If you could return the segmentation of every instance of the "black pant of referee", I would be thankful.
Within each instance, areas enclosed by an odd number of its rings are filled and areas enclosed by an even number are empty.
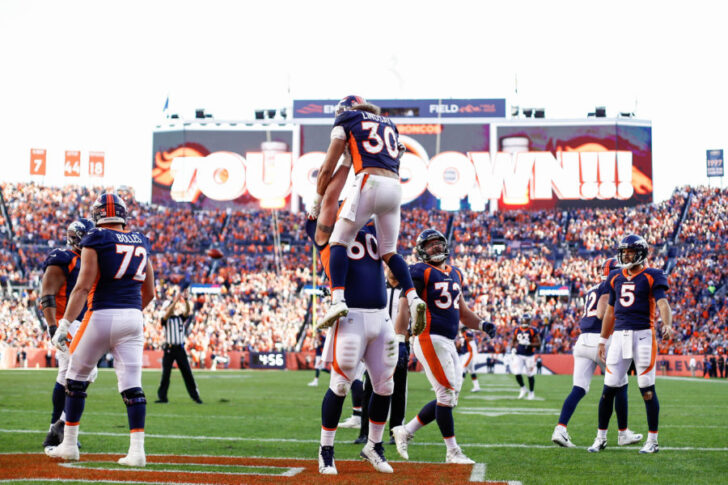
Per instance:
[[[162,361],[162,378],[157,392],[158,398],[157,403],[164,403],[168,402],[167,393],[169,387],[171,370],[174,363],[176,361],[185,382],[185,385],[190,396],[197,404],[202,404],[189,363],[186,352],[183,345],[173,345],[165,344],[163,360]]]

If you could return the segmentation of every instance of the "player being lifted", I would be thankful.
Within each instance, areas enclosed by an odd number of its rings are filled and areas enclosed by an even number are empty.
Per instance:
[[[57,329],[58,321],[63,318],[68,299],[75,286],[80,268],[81,239],[95,226],[92,221],[83,218],[71,223],[67,229],[67,248],[58,248],[51,250],[43,264],[44,272],[41,285],[41,296],[40,303],[47,324],[50,337],[53,338]],[[68,353],[59,350],[55,353],[58,364],[58,371],[52,395],[53,409],[50,429],[43,443],[44,448],[59,445],[63,440],[65,421],[64,415],[66,374],[70,357]],[[80,312],[70,324],[68,332],[69,343],[78,329],[86,311],[85,303]],[[97,373],[96,366],[88,378],[91,383],[95,380]]]
[[[447,240],[443,234],[434,229],[427,229],[418,236],[416,246],[417,257],[422,260],[410,268],[418,293],[425,298],[427,306],[426,325],[423,331],[416,336],[414,344],[415,355],[424,367],[427,377],[436,393],[436,399],[426,404],[415,418],[403,426],[398,426],[392,429],[397,450],[404,459],[408,459],[408,442],[419,429],[433,421],[437,423],[446,445],[446,463],[469,464],[475,463],[465,455],[456,443],[452,410],[457,404],[462,384],[462,369],[454,342],[461,321],[468,328],[482,330],[492,338],[495,334],[495,326],[477,316],[465,303],[461,294],[464,283],[462,273],[459,269],[445,263],[449,253]],[[406,328],[406,323],[410,317],[409,305],[401,304],[397,326]]]
[[[607,277],[617,266],[617,259],[609,258],[600,265],[601,283],[590,287],[585,296],[584,312],[579,324],[581,332],[573,349],[574,364],[573,369],[573,387],[563,404],[559,420],[552,434],[552,441],[563,447],[575,447],[567,431],[567,425],[578,404],[588,391],[596,367],[600,366],[604,375],[604,365],[597,355],[599,336],[602,326],[602,321],[608,302],[608,292]],[[615,405],[619,426],[618,445],[623,446],[638,442],[643,438],[642,434],[636,434],[628,429],[628,380],[625,374],[616,394]]]
[[[618,261],[621,267],[611,272],[608,277],[609,302],[603,320],[598,349],[599,358],[606,361],[606,371],[604,387],[599,406],[599,419],[597,436],[589,451],[598,452],[605,448],[607,443],[607,431],[615,396],[622,385],[632,362],[634,361],[639,386],[646,408],[649,435],[639,453],[654,453],[659,451],[658,438],[659,403],[655,389],[657,343],[656,338],[655,305],[659,309],[662,325],[662,338],[669,338],[672,334],[672,313],[666,295],[669,286],[663,270],[647,267],[648,245],[642,237],[630,234],[621,240],[618,249]],[[613,338],[607,354],[606,347],[610,335]]]
[[[350,270],[346,276],[346,297],[351,307],[345,317],[338,318],[329,330],[322,357],[325,362],[332,362],[330,384],[322,403],[322,422],[319,455],[319,473],[324,474],[337,474],[334,458],[334,441],[345,398],[357,373],[360,363],[363,359],[374,390],[368,405],[369,422],[368,440],[359,455],[372,464],[377,471],[387,473],[394,471],[385,458],[382,440],[394,385],[393,376],[398,356],[394,330],[385,308],[387,300],[383,267],[379,253],[374,223],[369,223],[360,228],[345,253],[350,262]],[[330,257],[332,249],[324,239],[317,237],[317,220],[309,218],[305,228],[319,250],[325,271],[329,276],[332,268]],[[326,204],[319,225],[333,223],[335,215]],[[343,183],[348,170],[340,168],[335,175],[335,184]],[[329,203],[336,205],[336,199],[330,199]]]
[[[317,193],[309,213],[312,218],[317,218],[323,197],[333,195],[337,200],[341,189],[338,184],[330,185],[336,164],[347,148],[349,153],[346,159],[353,163],[355,181],[349,192],[333,226],[320,224],[316,232],[330,234],[330,267],[332,291],[332,305],[319,323],[320,328],[328,328],[338,318],[347,314],[348,308],[345,295],[348,267],[347,249],[353,242],[358,232],[370,219],[374,219],[379,249],[382,258],[400,283],[413,316],[415,330],[421,331],[425,324],[425,304],[415,293],[406,262],[396,251],[400,224],[401,188],[399,177],[399,159],[405,148],[399,144],[397,127],[389,118],[380,114],[381,110],[359,96],[346,96],[337,105],[336,116],[327,153],[317,178]]]
[[[514,332],[512,343],[512,348],[513,360],[512,367],[516,380],[520,386],[520,391],[517,399],[522,399],[526,394],[526,388],[524,384],[523,377],[524,369],[528,378],[529,388],[527,399],[534,400],[535,374],[536,370],[534,349],[539,348],[541,344],[540,337],[537,330],[531,325],[532,316],[527,313],[521,316],[519,326]]]
[[[142,310],[154,297],[154,275],[148,256],[150,243],[142,233],[125,231],[127,208],[123,200],[115,194],[105,193],[96,200],[91,209],[96,228],[90,231],[81,242],[81,268],[76,286],[71,294],[65,313],[52,340],[55,346],[61,350],[66,350],[66,340],[71,319],[77,315],[88,299],[88,310],[81,325],[70,346],[71,358],[67,374],[65,407],[66,425],[63,442],[57,447],[48,448],[46,452],[49,456],[72,460],[79,460],[77,441],[79,424],[84,408],[89,377],[99,359],[110,351],[114,357],[119,390],[126,406],[130,432],[130,445],[128,455],[118,460],[121,465],[145,467],[144,436],[146,401],[141,385],[141,373],[144,339]]]

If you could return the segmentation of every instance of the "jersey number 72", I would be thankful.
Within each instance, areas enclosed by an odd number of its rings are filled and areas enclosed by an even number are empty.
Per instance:
[[[116,279],[122,279],[126,274],[133,259],[141,258],[132,278],[138,281],[144,281],[146,277],[147,251],[143,246],[139,246],[122,244],[116,244],[116,253],[124,255],[120,265],[114,277]]]

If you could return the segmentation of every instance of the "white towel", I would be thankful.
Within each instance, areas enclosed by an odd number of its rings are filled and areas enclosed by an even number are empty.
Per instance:
[[[361,172],[355,178],[354,182],[348,191],[347,196],[340,213],[341,218],[354,222],[356,218],[357,209],[362,187],[362,182],[367,173]]]

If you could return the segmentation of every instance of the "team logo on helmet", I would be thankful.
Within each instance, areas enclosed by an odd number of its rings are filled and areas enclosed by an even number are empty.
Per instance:
[[[622,239],[618,247],[618,254],[617,258],[620,266],[625,268],[629,268],[640,265],[645,263],[649,251],[649,247],[646,241],[641,236],[635,235],[628,235]],[[624,257],[627,250],[635,251],[633,260],[629,262],[625,261]]]
[[[77,250],[81,251],[80,243],[84,236],[94,227],[94,223],[90,219],[82,218],[71,223],[67,229],[67,245]]]
[[[618,268],[619,264],[616,258],[612,257],[613,258],[609,258],[602,262],[600,269],[601,277],[603,279],[607,278],[611,271]]]
[[[362,97],[354,95],[349,95],[340,100],[336,107],[335,114],[338,115],[345,111],[351,110],[353,106],[367,104],[367,100]]]
[[[127,207],[124,201],[118,195],[111,193],[104,193],[98,197],[92,206],[91,211],[93,220],[97,226],[103,224],[119,224],[126,225],[127,213]]]
[[[439,263],[445,260],[449,255],[449,251],[447,238],[440,232],[434,229],[427,229],[418,236],[416,243],[416,252],[419,259],[426,263]],[[440,241],[442,244],[437,245],[437,250],[431,254],[427,252],[426,248],[429,241]]]

